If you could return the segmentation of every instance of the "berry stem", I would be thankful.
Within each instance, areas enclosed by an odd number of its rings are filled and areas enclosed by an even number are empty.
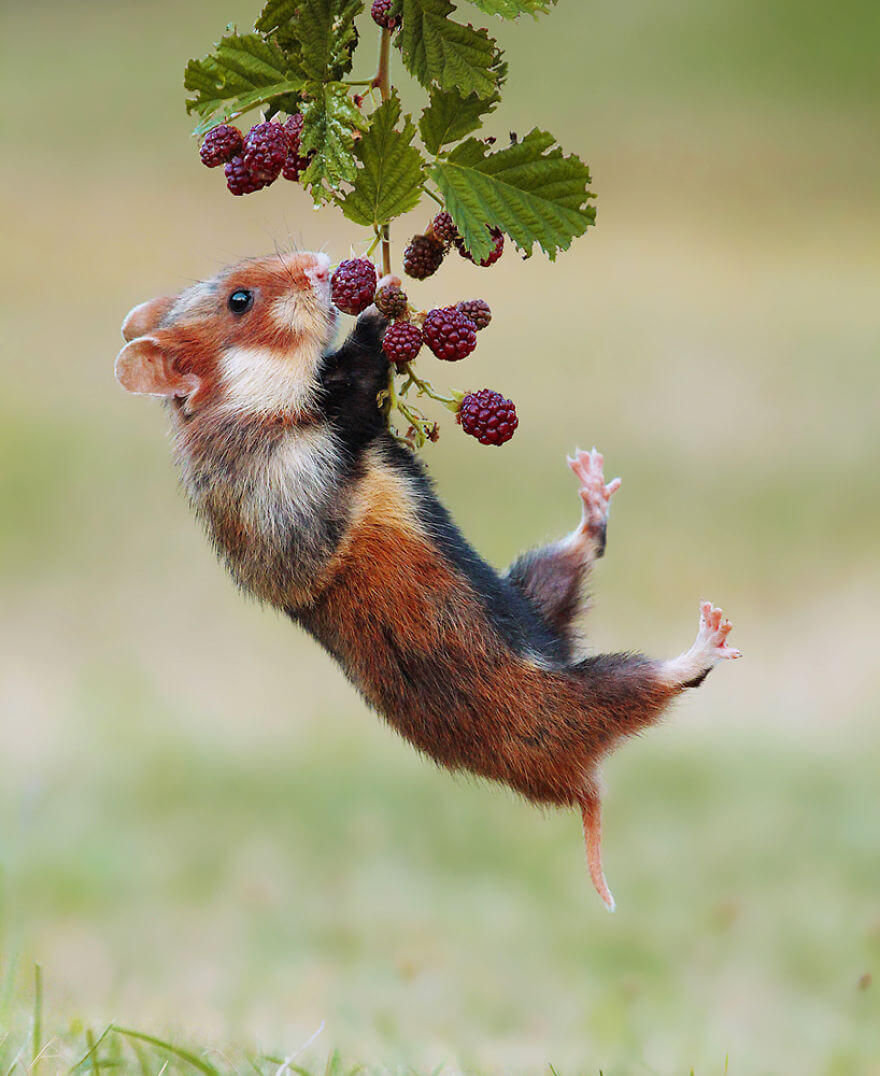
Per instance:
[[[442,208],[444,208],[444,204],[441,198],[429,189],[430,188],[425,187],[424,192],[432,199]]]
[[[419,396],[425,394],[430,398],[442,403],[451,410],[456,410],[460,397],[452,396],[445,396],[437,392],[430,383],[420,378],[414,371],[411,363],[406,363],[403,368],[403,372],[408,376],[400,391],[401,396],[405,395],[411,385],[415,385]]]

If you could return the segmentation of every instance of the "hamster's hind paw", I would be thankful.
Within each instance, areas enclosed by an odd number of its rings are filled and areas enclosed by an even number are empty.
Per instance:
[[[592,537],[603,535],[606,528],[611,497],[621,487],[621,478],[616,478],[606,484],[603,471],[604,458],[594,447],[591,452],[576,450],[574,457],[567,457],[568,466],[581,482],[579,493],[582,503],[582,520],[578,530],[579,534]]]

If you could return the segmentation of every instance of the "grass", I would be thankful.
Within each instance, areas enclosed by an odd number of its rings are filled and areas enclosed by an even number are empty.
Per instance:
[[[493,133],[545,123],[591,162],[599,198],[599,226],[556,265],[507,257],[485,275],[456,259],[419,290],[426,303],[481,291],[496,315],[476,356],[461,368],[462,387],[494,385],[518,401],[522,426],[505,450],[485,453],[450,430],[429,452],[434,477],[465,531],[495,564],[570,527],[576,506],[562,452],[597,442],[623,481],[589,623],[596,646],[672,654],[690,641],[702,594],[730,608],[745,660],[719,671],[658,730],[615,757],[608,767],[606,862],[620,911],[609,917],[588,888],[576,818],[538,813],[504,793],[437,773],[369,715],[328,658],[288,624],[240,599],[211,557],[175,487],[158,412],[122,395],[110,376],[123,314],[134,303],[289,237],[344,257],[352,233],[287,189],[232,202],[217,176],[196,167],[181,101],[181,66],[252,2],[22,4],[5,13],[3,175],[15,196],[4,219],[0,446],[0,1069],[60,1071],[192,1069],[169,1043],[222,1072],[272,1071],[324,1024],[322,1035],[293,1063],[320,1074],[333,1054],[391,1071],[500,1073],[715,1074],[738,1076],[878,1076],[880,1028],[876,773],[880,770],[876,645],[878,497],[876,280],[878,275],[873,5],[854,0],[832,14],[815,4],[561,4],[549,19],[510,30],[511,88]],[[33,963],[45,966],[44,1004],[34,1007]],[[159,1037],[159,1047],[106,1029],[111,1023]],[[529,75],[553,60],[552,80]],[[415,213],[400,236],[425,224]]]

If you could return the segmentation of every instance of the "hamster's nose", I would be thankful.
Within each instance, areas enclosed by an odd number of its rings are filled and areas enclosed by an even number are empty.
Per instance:
[[[319,265],[313,270],[311,275],[315,281],[322,282],[327,282],[329,275],[329,271],[327,267],[322,265]]]

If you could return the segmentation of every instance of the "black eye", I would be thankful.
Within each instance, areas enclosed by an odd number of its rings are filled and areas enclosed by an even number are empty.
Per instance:
[[[254,296],[250,290],[240,289],[230,293],[227,304],[230,311],[238,315],[242,314],[249,310],[253,304]]]

